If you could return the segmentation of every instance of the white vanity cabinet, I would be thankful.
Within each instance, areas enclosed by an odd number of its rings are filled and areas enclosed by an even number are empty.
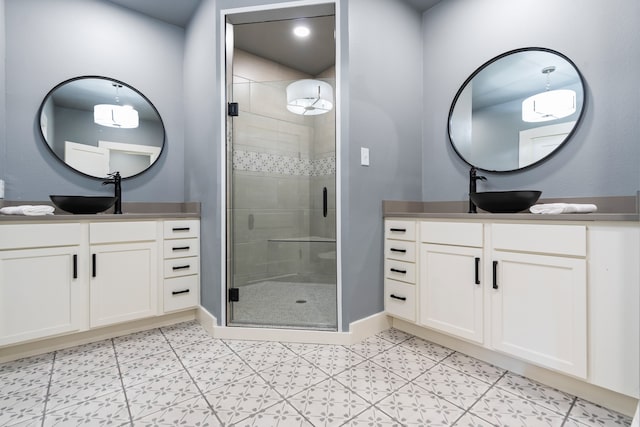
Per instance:
[[[401,329],[409,322],[408,331],[424,331],[425,335],[443,343],[458,342],[461,347],[485,352],[496,363],[508,356],[513,359],[511,367],[523,365],[522,375],[531,367],[540,367],[561,373],[587,386],[593,385],[638,399],[640,393],[640,226],[637,222],[559,221],[422,218],[385,218],[385,311]],[[399,277],[391,268],[412,271]],[[399,296],[407,300],[396,301],[391,295]],[[402,231],[391,232],[391,227]]]
[[[82,306],[83,298],[87,295],[85,275],[86,271],[79,258],[82,247],[83,228],[79,223],[72,224],[18,224],[4,225],[0,227],[0,346],[78,331],[82,329],[87,308]]]
[[[588,276],[589,280],[588,295],[588,364],[589,382],[636,398],[640,398],[640,228],[640,224],[620,223],[600,223],[588,227]]]
[[[162,299],[162,312],[169,312],[191,308],[198,306],[199,302],[200,274],[200,267],[199,220],[172,220],[163,222],[163,276]]]
[[[491,286],[487,288],[491,295],[491,345],[494,349],[533,363],[581,378],[587,379],[587,326],[586,227],[581,225],[491,224],[491,258]]]
[[[97,222],[89,224],[91,264],[90,271],[90,327],[104,326],[151,316],[157,314],[158,272],[158,231],[159,223],[155,221],[132,221],[128,222]]]
[[[416,221],[389,220],[385,222],[385,255],[384,268],[385,272],[384,285],[384,302],[386,312],[397,317],[416,322]]]
[[[477,343],[483,343],[483,312],[482,263],[483,225],[479,223],[424,222],[420,224],[421,247],[420,252],[419,324],[426,326],[439,331]]]

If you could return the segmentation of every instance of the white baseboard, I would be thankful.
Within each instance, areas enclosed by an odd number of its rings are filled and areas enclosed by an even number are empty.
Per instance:
[[[628,396],[590,384],[582,380],[530,364],[473,344],[419,326],[399,319],[392,319],[392,326],[397,329],[457,351],[515,373],[570,394],[601,405],[626,415],[632,417],[639,401],[632,397]]]
[[[357,343],[368,337],[390,328],[391,324],[388,317],[382,312],[354,322],[350,326],[349,332],[341,332],[306,330],[242,327],[235,327],[217,326],[216,318],[204,308],[200,307],[197,318],[208,333],[215,338],[228,339],[274,341],[342,345],[349,345]]]

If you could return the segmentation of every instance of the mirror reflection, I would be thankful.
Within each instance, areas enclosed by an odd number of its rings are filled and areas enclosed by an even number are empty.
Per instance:
[[[573,63],[560,53],[545,48],[526,48],[508,52],[490,60],[471,75],[456,94],[450,110],[448,128],[450,141],[457,154],[468,164],[482,170],[496,172],[507,172],[529,167],[548,157],[570,138],[582,115],[584,100],[584,86],[582,77]]]
[[[145,171],[157,161],[163,148],[165,139],[165,130],[160,115],[148,99],[134,88],[120,81],[100,76],[86,76],[72,79],[61,83],[51,90],[45,98],[39,112],[40,128],[43,138],[52,153],[68,166],[81,173],[96,178],[105,178],[110,173],[119,171],[123,178],[135,176]]]

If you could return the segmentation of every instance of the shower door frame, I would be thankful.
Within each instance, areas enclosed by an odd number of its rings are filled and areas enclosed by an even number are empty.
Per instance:
[[[341,184],[342,180],[341,165],[342,102],[341,89],[342,85],[341,46],[341,33],[342,19],[340,7],[340,0],[299,0],[263,5],[224,9],[220,10],[219,38],[220,42],[219,50],[220,70],[220,88],[221,138],[220,150],[221,158],[220,178],[221,234],[221,260],[220,264],[221,270],[220,280],[221,286],[221,318],[224,319],[223,326],[229,326],[229,315],[228,311],[230,303],[228,297],[231,267],[228,263],[228,252],[230,245],[229,218],[227,217],[230,186],[227,167],[230,163],[227,154],[229,116],[228,115],[229,89],[232,78],[227,67],[227,49],[229,43],[227,39],[227,15],[250,12],[281,9],[330,3],[334,4],[335,20],[335,91],[334,95],[335,121],[335,177],[336,235],[336,296],[337,332],[343,332],[342,317],[342,281],[341,206]]]

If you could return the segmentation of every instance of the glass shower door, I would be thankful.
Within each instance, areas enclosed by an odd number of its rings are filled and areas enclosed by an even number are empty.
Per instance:
[[[287,110],[286,87],[296,80],[259,80],[236,75],[235,69],[246,70],[256,58],[236,53],[234,64],[233,102],[237,102],[239,114],[231,119],[228,150],[228,269],[228,325],[243,326],[337,330],[335,168],[335,110],[319,115],[299,115]],[[334,86],[334,79],[330,76],[320,79]],[[246,60],[245,67],[235,65]]]

